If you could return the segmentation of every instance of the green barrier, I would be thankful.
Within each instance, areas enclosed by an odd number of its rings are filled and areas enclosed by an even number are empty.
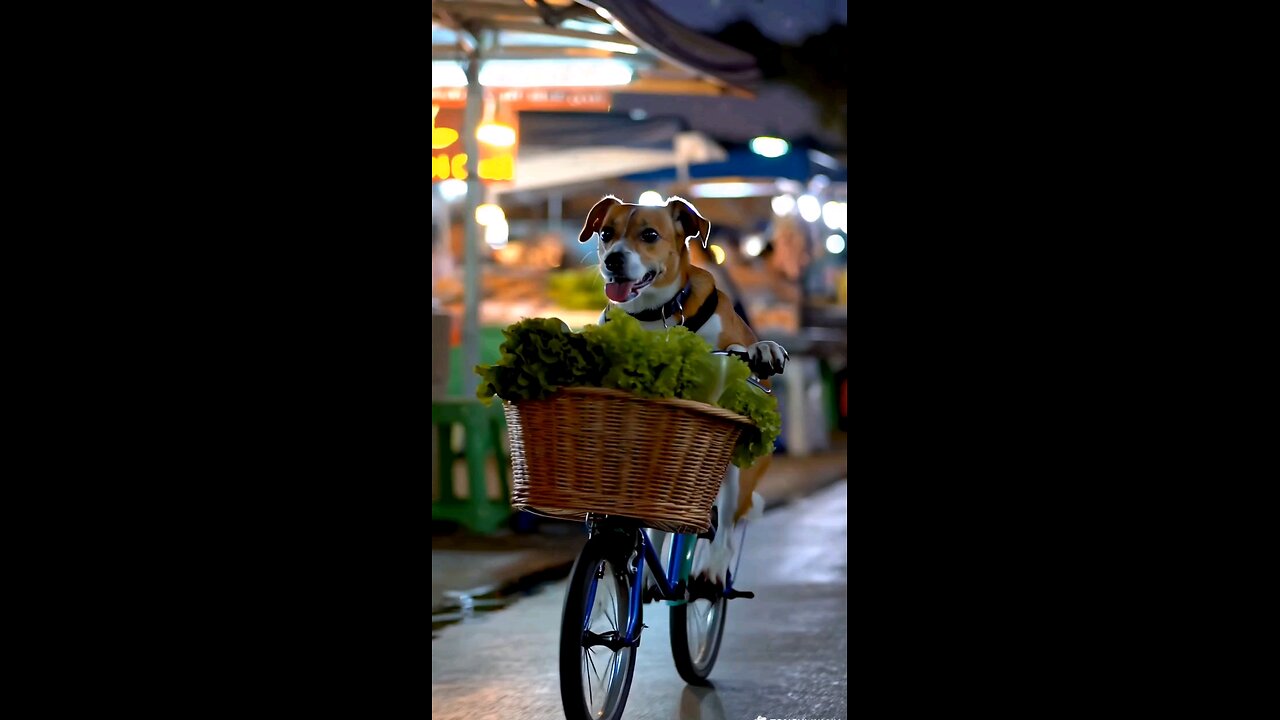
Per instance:
[[[464,361],[462,346],[449,348],[450,363],[446,398],[432,397],[432,431],[437,438],[439,499],[432,502],[432,519],[454,521],[477,533],[490,533],[502,527],[513,512],[509,503],[510,459],[501,447],[506,430],[505,418],[499,403],[484,407],[474,395],[480,379]],[[497,363],[503,338],[502,327],[481,327],[479,335],[479,364]],[[497,465],[499,498],[494,501],[488,498],[485,460],[493,456]],[[467,494],[464,498],[456,496],[453,489],[453,468],[458,459],[466,463]],[[465,437],[465,449],[460,453],[454,452],[452,442],[454,426],[462,426]]]
[[[432,520],[452,520],[477,533],[490,533],[502,527],[512,512],[509,500],[510,459],[502,448],[502,437],[505,433],[505,418],[498,402],[486,407],[473,397],[433,400],[431,412],[433,431],[437,433],[439,499],[432,502]],[[459,458],[466,462],[467,495],[461,498],[454,493],[453,474],[454,464]],[[498,499],[489,499],[486,474],[486,461],[491,456],[497,461]],[[460,455],[453,450],[452,432],[455,425],[462,426],[465,436],[465,448]]]

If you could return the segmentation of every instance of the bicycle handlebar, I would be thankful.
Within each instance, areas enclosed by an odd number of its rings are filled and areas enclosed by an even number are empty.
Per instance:
[[[722,355],[735,357],[750,365],[749,353],[741,351],[719,350],[713,350],[712,355]],[[772,391],[770,388],[763,386],[755,375],[747,377],[748,382],[764,392],[766,394],[771,395]]]

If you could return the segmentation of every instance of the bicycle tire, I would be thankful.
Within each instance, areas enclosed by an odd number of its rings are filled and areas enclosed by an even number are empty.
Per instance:
[[[708,678],[717,660],[722,640],[727,613],[728,599],[720,596],[715,602],[701,599],[672,606],[670,610],[670,636],[673,659],[678,673],[689,685],[709,685]],[[690,632],[691,628],[696,628],[695,632]]]
[[[630,605],[631,574],[627,569],[629,550],[612,538],[597,536],[588,541],[575,562],[567,588],[561,622],[559,666],[562,703],[567,720],[618,720],[622,715],[629,694],[636,662],[636,647],[621,648],[616,652],[605,646],[584,647],[584,629],[603,634],[612,631],[623,634]],[[596,590],[591,608],[587,608],[587,600],[593,585]],[[599,691],[591,680],[593,676],[602,681]]]

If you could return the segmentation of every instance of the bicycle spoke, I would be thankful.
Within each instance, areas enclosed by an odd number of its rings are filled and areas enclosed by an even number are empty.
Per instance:
[[[591,669],[595,674],[597,680],[602,680],[598,669],[594,661],[595,652],[593,648],[587,650],[587,658],[590,665]]]
[[[603,611],[606,619],[610,624],[610,629],[617,629],[617,622],[609,613],[610,606],[616,607],[616,595],[612,603],[605,603],[603,606]],[[611,584],[610,596],[614,596],[614,591]]]
[[[586,675],[586,682],[584,683],[587,687],[588,693],[588,702],[594,707],[593,692],[593,686],[590,679],[591,670],[584,666],[584,675]],[[589,650],[584,653],[585,665],[591,665],[593,668],[593,663],[591,659],[591,654]]]

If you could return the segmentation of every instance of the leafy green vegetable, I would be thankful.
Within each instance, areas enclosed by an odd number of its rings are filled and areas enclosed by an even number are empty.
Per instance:
[[[488,403],[495,394],[508,400],[538,399],[546,397],[562,386],[597,385],[600,365],[597,354],[590,348],[582,335],[570,332],[569,327],[558,318],[534,318],[519,321],[502,330],[506,339],[500,347],[501,359],[493,366],[476,366],[475,372],[481,376],[481,382],[476,392],[478,397]]]
[[[582,334],[589,346],[599,353],[604,371],[598,386],[630,391],[643,396],[660,398],[687,397],[691,388],[702,385],[710,368],[710,346],[701,338],[684,327],[676,326],[663,334],[645,330],[639,321],[617,308],[612,308],[607,315],[608,321],[600,325],[590,325],[584,328]]]
[[[772,454],[774,442],[781,430],[781,418],[774,398],[749,385],[744,379],[729,385],[717,403],[720,407],[752,419],[756,426],[743,428],[733,454],[732,463],[742,468],[750,467],[757,459]],[[738,365],[746,367],[739,359]]]
[[[663,332],[648,331],[636,320],[618,308],[611,308],[603,325],[589,325],[580,333],[574,333],[558,318],[524,319],[505,328],[499,363],[474,368],[482,380],[476,394],[483,402],[491,402],[494,395],[510,401],[545,398],[561,387],[580,386],[615,388],[654,398],[683,398],[705,401],[723,381],[724,390],[715,404],[751,419],[757,427],[744,429],[732,456],[734,464],[744,468],[770,453],[780,430],[780,419],[775,400],[746,383],[750,372],[746,364],[734,358],[715,358],[705,340],[680,325]]]

